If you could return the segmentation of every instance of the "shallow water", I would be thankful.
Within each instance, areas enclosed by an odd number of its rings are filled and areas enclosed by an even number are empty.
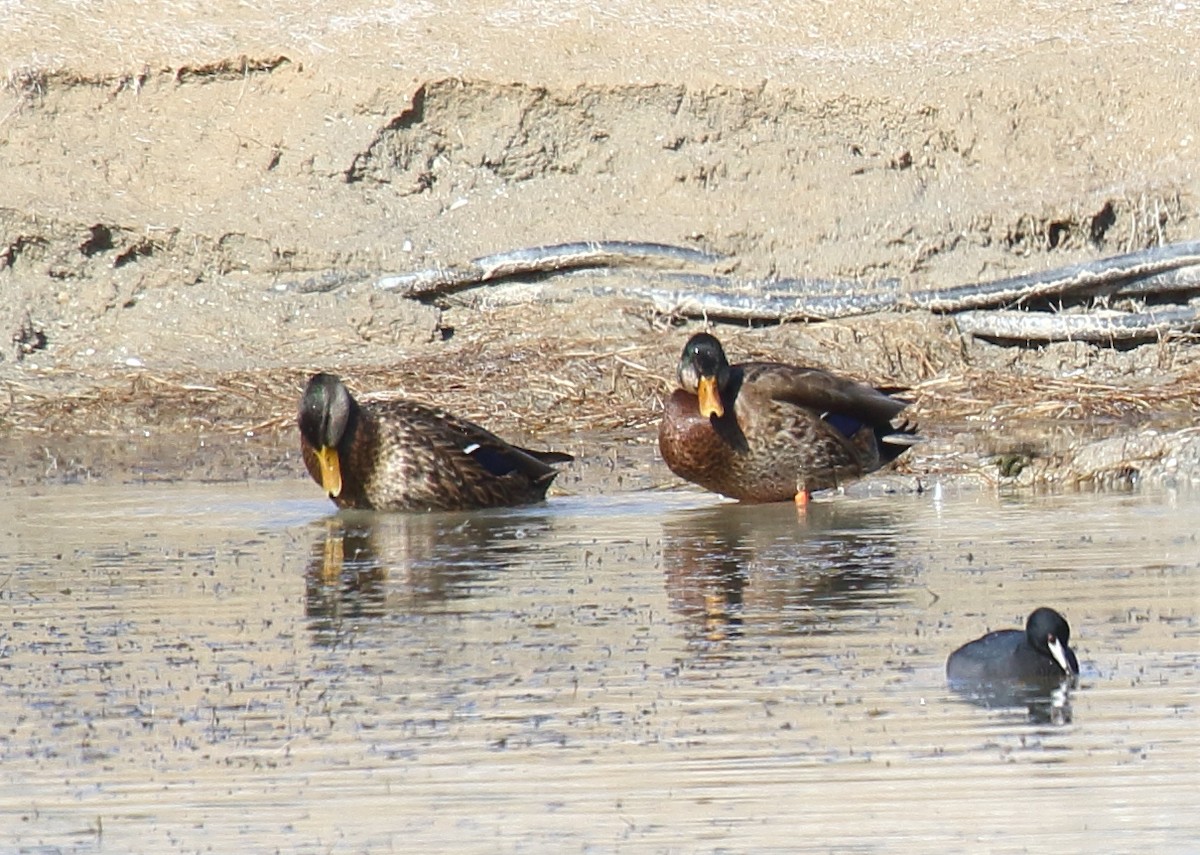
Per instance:
[[[209,485],[57,486],[8,492],[0,575],[0,849],[34,851],[548,852],[553,851],[1195,851],[1200,842],[1195,792],[1200,758],[1200,545],[1194,532],[1200,500],[1167,494],[999,497],[977,494],[821,498],[801,520],[791,506],[742,508],[693,492],[564,497],[530,509],[463,515],[399,516],[335,515],[307,481]],[[989,629],[1017,625],[1041,603],[1066,613],[1083,670],[1081,686],[1058,707],[985,709],[947,690],[942,669],[949,650]]]

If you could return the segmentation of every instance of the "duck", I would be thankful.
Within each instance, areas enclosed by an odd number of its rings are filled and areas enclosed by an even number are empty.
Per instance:
[[[572,455],[554,451],[537,451],[510,444],[478,425],[433,406],[407,399],[357,401],[340,378],[327,372],[310,376],[300,403],[297,419],[305,468],[338,508],[386,511],[451,511],[513,506],[541,502],[558,473],[555,465],[573,461]]]
[[[747,503],[794,501],[799,507],[807,506],[813,492],[834,487],[874,471],[896,459],[919,439],[916,425],[892,423],[909,403],[886,392],[820,369],[775,362],[748,362],[731,365],[719,340],[709,332],[693,334],[684,346],[678,365],[678,387],[665,402],[658,436],[659,452],[670,470],[683,479],[720,494]]]
[[[1052,683],[1075,679],[1080,672],[1076,655],[1070,646],[1070,628],[1065,618],[1053,608],[1039,607],[1029,614],[1024,629],[1008,629],[993,631],[956,649],[948,658],[946,668],[948,680],[953,684]]]

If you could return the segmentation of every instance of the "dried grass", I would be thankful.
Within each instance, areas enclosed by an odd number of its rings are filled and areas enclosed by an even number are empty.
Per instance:
[[[357,395],[406,396],[434,402],[520,441],[532,437],[598,433],[633,437],[650,434],[661,410],[661,399],[674,385],[674,351],[665,352],[661,336],[637,343],[539,338],[514,341],[498,335],[456,347],[451,359],[442,354],[411,357],[395,363],[346,368],[341,373]],[[8,409],[0,419],[0,430],[82,436],[116,435],[143,431],[241,434],[291,430],[300,393],[314,366],[264,369],[219,373],[140,371],[102,377],[84,392],[54,393],[52,381],[37,387],[8,384]],[[1102,381],[1086,377],[1058,378],[1024,368],[1010,371],[946,363],[945,353],[924,352],[911,341],[904,343],[898,367],[906,368],[913,414],[928,431],[940,422],[1126,419],[1200,409],[1200,362],[1154,380]]]
[[[458,349],[453,358],[421,355],[390,364],[362,366],[340,372],[357,396],[405,396],[429,401],[514,436],[637,429],[650,423],[666,380],[640,361],[648,347],[627,347],[609,352],[584,348],[564,350],[525,341],[510,347],[497,342],[480,342]],[[86,391],[57,394],[49,390],[53,382],[32,386],[8,384],[8,406],[0,421],[2,430],[77,435],[103,435],[145,430],[241,433],[291,429],[299,396],[308,377],[319,366],[252,370],[221,373],[140,371],[98,378],[96,385]]]
[[[1194,367],[1164,382],[1131,384],[1106,383],[1081,377],[1065,379],[1043,376],[1032,377],[983,369],[978,369],[935,377],[916,386],[919,410],[933,417],[954,421],[986,419],[992,421],[1029,420],[1072,420],[1125,419],[1130,417],[1194,410],[1200,406],[1200,368]]]

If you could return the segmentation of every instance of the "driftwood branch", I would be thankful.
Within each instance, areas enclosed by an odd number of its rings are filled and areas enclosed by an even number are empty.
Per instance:
[[[623,274],[630,281],[598,289],[645,300],[661,312],[693,317],[746,321],[830,320],[886,311],[923,311],[952,316],[961,332],[997,340],[1030,342],[1068,340],[1113,343],[1144,341],[1197,330],[1197,307],[1185,301],[1200,292],[1200,241],[1178,243],[1025,275],[938,289],[903,292],[898,281],[861,282],[796,278],[740,280],[721,271],[729,259],[690,247],[636,241],[590,241],[524,248],[481,257],[459,264],[375,278],[376,287],[408,298],[426,300],[474,287],[539,280],[582,270],[607,275]],[[1108,308],[1114,301],[1137,303],[1131,311],[1117,312]],[[335,288],[347,280],[345,275],[317,278]],[[1146,306],[1174,298],[1177,304]],[[324,290],[305,284],[297,290]],[[1083,311],[1060,311],[1071,306]]]

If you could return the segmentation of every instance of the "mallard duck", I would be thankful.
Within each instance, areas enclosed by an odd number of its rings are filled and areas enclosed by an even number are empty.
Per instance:
[[[806,505],[813,491],[829,488],[875,470],[899,456],[916,440],[915,427],[891,422],[908,404],[881,391],[818,369],[771,362],[752,362],[730,365],[720,342],[710,333],[692,335],[683,350],[678,369],[680,387],[668,398],[659,430],[659,449],[669,468],[679,476],[712,491],[746,502],[773,502],[793,499],[799,505]]]
[[[310,379],[301,401],[298,417],[303,457],[309,473],[339,508],[410,511],[475,509],[540,502],[558,472],[550,464],[572,461],[571,454],[535,451],[511,445],[476,424],[435,408],[409,400],[370,401],[358,403],[338,377],[321,372]]]
[[[1069,645],[1070,629],[1064,617],[1052,608],[1039,607],[1030,614],[1024,630],[1010,629],[993,631],[955,650],[947,660],[947,677],[953,683],[988,683],[1007,682],[1042,683],[1075,678],[1079,672],[1077,657]]]

